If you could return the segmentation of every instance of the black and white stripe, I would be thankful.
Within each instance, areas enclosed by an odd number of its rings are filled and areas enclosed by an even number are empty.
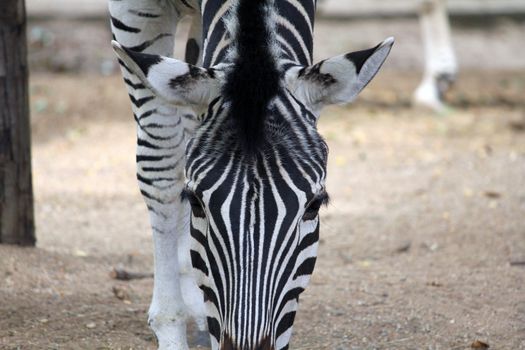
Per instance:
[[[136,151],[137,175],[140,191],[148,208],[155,247],[155,275],[153,297],[149,312],[149,323],[157,336],[159,347],[165,349],[187,349],[186,332],[186,319],[192,315],[202,330],[206,328],[205,313],[202,303],[202,294],[195,283],[191,268],[189,249],[189,204],[180,202],[180,194],[184,186],[185,145],[193,134],[198,122],[194,111],[169,105],[158,96],[119,58],[123,76],[131,101],[134,119],[137,123],[137,147]],[[187,15],[195,15],[187,45],[187,59],[197,64],[201,53],[202,30],[198,0],[109,0],[113,38],[129,51],[172,57],[174,49],[174,37],[178,20]]]
[[[206,296],[209,318],[209,328],[216,346],[228,339],[234,339],[235,349],[256,349],[259,343],[269,338],[272,348],[281,349],[287,347],[299,295],[305,289],[315,263],[319,230],[317,211],[327,198],[324,190],[325,168],[327,149],[311,122],[303,118],[297,119],[300,108],[291,96],[284,94],[275,99],[270,106],[273,112],[268,121],[276,129],[268,130],[263,150],[252,156],[246,155],[241,145],[231,140],[235,136],[226,134],[230,124],[228,112],[224,109],[205,122],[211,125],[223,125],[213,133],[206,133],[206,125],[201,126],[188,151],[187,176],[189,197],[193,207],[192,228],[194,265],[201,273],[201,286]],[[225,134],[225,140],[216,136]]]
[[[316,128],[318,113],[324,104],[351,102],[376,74],[390,51],[394,39],[389,38],[372,49],[334,57],[312,66],[312,37],[316,0],[203,0],[200,4],[200,16],[196,16],[187,46],[188,63],[172,59],[174,22],[184,13],[198,8],[198,4],[177,0],[111,0],[112,23],[116,41],[113,45],[120,59],[138,127],[137,178],[150,212],[156,250],[155,287],[149,320],[158,337],[161,349],[185,349],[185,315],[193,311],[184,309],[180,301],[200,297],[202,314],[205,310],[213,350],[279,350],[288,348],[300,294],[305,290],[315,265],[319,238],[319,208],[328,201],[325,185],[328,148]],[[173,302],[156,296],[167,293],[175,283]],[[191,263],[195,272],[194,281],[184,267]],[[171,310],[162,311],[162,303],[170,305]],[[202,68],[194,65],[198,58],[202,58]],[[179,257],[170,263],[171,253]]]
[[[287,66],[310,65],[311,57],[314,1],[262,1],[258,3],[243,0],[233,3],[208,0],[202,3],[203,21],[205,37],[204,66],[215,66],[221,63],[231,64],[232,68],[227,71],[224,94],[215,101],[188,147],[186,170],[187,186],[185,194],[193,208],[191,231],[194,242],[191,254],[194,267],[200,272],[200,287],[204,291],[208,314],[208,323],[213,349],[287,349],[300,293],[305,289],[315,264],[319,234],[318,209],[328,199],[324,188],[327,147],[315,128],[316,118],[283,87],[284,70]]]

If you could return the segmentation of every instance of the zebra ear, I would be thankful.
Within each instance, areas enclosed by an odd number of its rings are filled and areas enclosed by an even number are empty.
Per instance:
[[[136,52],[125,48],[115,41],[112,41],[112,45],[117,55],[126,67],[140,79],[143,84],[154,92],[160,98],[171,104],[183,106],[188,106],[197,109],[206,108],[213,99],[220,94],[220,81],[216,70],[212,68],[208,69],[198,67],[176,59],[154,55]]]
[[[343,104],[352,102],[376,75],[390,52],[395,38],[389,38],[373,48],[338,56],[322,61],[312,66],[300,68],[294,68],[288,71],[286,77],[288,88],[304,103],[315,111],[320,110],[323,106],[331,104]]]

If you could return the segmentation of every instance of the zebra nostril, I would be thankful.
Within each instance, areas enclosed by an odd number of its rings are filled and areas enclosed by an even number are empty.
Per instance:
[[[220,349],[223,350],[237,350],[231,338],[228,334],[225,333],[223,339]]]
[[[272,344],[270,336],[267,336],[260,340],[257,345],[253,348],[250,347],[248,348],[235,344],[231,337],[227,334],[224,334],[223,341],[220,348],[222,350],[275,350],[275,348]]]
[[[271,341],[269,335],[262,340],[256,348],[255,350],[274,350],[275,348],[276,347],[272,346]]]

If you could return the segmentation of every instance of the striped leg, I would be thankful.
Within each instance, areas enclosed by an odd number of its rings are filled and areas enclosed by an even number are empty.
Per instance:
[[[455,80],[457,72],[457,63],[451,39],[450,27],[445,0],[423,0],[421,7],[420,20],[425,52],[425,70],[423,80],[417,89],[414,94],[414,103],[423,106],[428,107],[436,111],[441,111],[444,107],[444,94]]]
[[[186,324],[188,316],[194,316],[201,327],[204,327],[204,308],[201,292],[193,280],[189,249],[189,205],[180,201],[180,194],[184,184],[184,150],[186,141],[193,131],[195,124],[194,115],[164,104],[131,73],[121,62],[123,77],[128,89],[137,126],[137,176],[140,189],[148,208],[153,235],[155,254],[154,288],[152,301],[149,311],[149,323],[156,335],[161,349],[187,349]],[[122,45],[135,51],[173,56],[175,30],[186,3],[175,4],[165,0],[110,0],[109,4],[114,38]]]

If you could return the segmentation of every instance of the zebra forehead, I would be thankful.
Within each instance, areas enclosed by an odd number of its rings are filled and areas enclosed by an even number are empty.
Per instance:
[[[261,138],[258,142],[255,152],[244,147],[243,138],[247,136],[237,126],[230,113],[232,106],[228,102],[221,98],[213,102],[202,122],[197,128],[194,135],[189,141],[186,148],[186,167],[187,175],[194,173],[204,161],[214,165],[219,168],[231,160],[238,164],[256,165],[261,164],[264,159],[284,158],[288,161],[299,160],[306,163],[313,162],[320,165],[326,163],[328,151],[327,145],[317,130],[315,116],[306,111],[287,93],[284,97],[278,96],[266,110],[266,114],[260,130]]]
[[[212,187],[217,187],[220,182],[224,182],[224,197],[229,195],[232,188],[248,189],[252,195],[256,195],[263,190],[268,190],[270,185],[269,179],[283,183],[283,188],[288,187],[289,182],[283,181],[284,178],[293,179],[293,190],[290,195],[298,190],[306,193],[306,197],[310,197],[322,188],[325,180],[328,151],[327,145],[314,127],[303,121],[291,121],[281,116],[270,115],[265,122],[264,140],[260,143],[259,148],[256,152],[247,152],[230,122],[227,113],[221,121],[216,121],[214,129],[205,128],[197,133],[191,142],[186,155],[186,178],[196,186],[192,189],[200,192]],[[235,179],[236,185],[232,186]]]
[[[213,154],[209,151],[204,151],[205,156],[189,155],[186,169],[188,180],[202,188],[203,190],[213,186],[217,187],[220,183],[225,184],[216,191],[219,195],[223,186],[225,190],[223,195],[227,196],[234,190],[247,190],[249,196],[256,195],[263,190],[267,190],[270,185],[282,185],[283,189],[282,195],[286,195],[284,178],[293,179],[294,188],[303,189],[307,191],[316,192],[311,188],[316,184],[323,182],[326,170],[326,163],[324,155],[312,158],[311,154],[301,156],[297,156],[299,146],[290,147],[286,144],[277,145],[269,143],[268,148],[255,155],[243,156],[241,151],[225,149],[215,149]],[[207,143],[203,142],[205,146],[210,147]],[[270,182],[270,180],[278,182]]]

